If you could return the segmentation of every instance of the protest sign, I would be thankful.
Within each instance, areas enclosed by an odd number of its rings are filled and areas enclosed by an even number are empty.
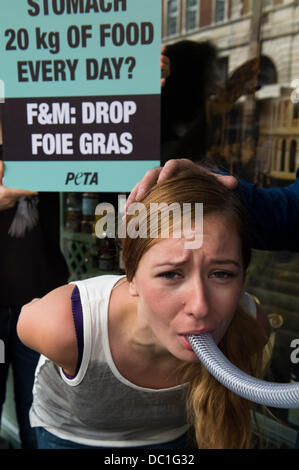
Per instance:
[[[145,0],[9,0],[1,13],[0,24],[0,92],[4,101],[3,122],[3,151],[5,163],[5,186],[42,191],[130,191],[147,169],[159,165],[160,139],[160,72],[161,22],[161,2]]]

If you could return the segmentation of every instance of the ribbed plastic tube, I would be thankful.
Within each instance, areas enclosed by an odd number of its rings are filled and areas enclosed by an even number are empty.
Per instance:
[[[217,380],[230,390],[240,396],[255,403],[270,407],[281,408],[290,408],[292,409],[299,408],[299,382],[293,384],[289,383],[274,383],[261,380],[253,377],[242,371],[231,363],[224,355],[217,346],[209,333],[204,333],[199,335],[188,335],[188,340],[194,352],[205,367]]]

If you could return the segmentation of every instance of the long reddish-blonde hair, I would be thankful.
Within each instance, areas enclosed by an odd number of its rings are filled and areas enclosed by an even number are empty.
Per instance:
[[[193,429],[197,447],[209,449],[222,448],[230,449],[237,448],[242,449],[251,447],[253,434],[251,413],[254,409],[253,404],[231,392],[221,384],[199,363],[183,364],[181,372],[185,380],[189,381],[189,387],[186,404],[188,417]],[[208,215],[220,215],[232,231],[236,231],[241,241],[244,276],[251,257],[251,239],[245,210],[234,192],[223,185],[212,175],[204,174],[194,174],[184,170],[172,178],[153,187],[141,202],[146,209],[143,218],[149,227],[150,203],[166,204],[179,203],[181,208],[186,203],[191,203],[192,208],[199,202],[203,203],[203,209],[204,217]],[[219,346],[231,362],[246,372],[257,377],[262,377],[263,350],[266,340],[266,335],[255,319],[250,316],[239,306]],[[123,241],[123,257],[128,281],[132,281],[142,255],[158,240],[149,236],[133,238],[127,236]],[[162,230],[161,219],[157,218],[160,228],[156,231],[161,235]],[[126,223],[129,224],[133,216],[129,216]],[[143,224],[141,216],[138,221]]]

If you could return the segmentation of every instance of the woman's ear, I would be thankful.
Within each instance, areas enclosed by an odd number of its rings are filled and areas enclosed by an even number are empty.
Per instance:
[[[129,284],[129,292],[130,296],[135,297],[139,296],[138,295],[138,294],[135,283],[135,278],[134,276],[132,280]]]

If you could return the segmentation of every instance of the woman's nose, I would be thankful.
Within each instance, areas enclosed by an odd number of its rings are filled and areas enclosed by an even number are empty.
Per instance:
[[[209,300],[208,295],[207,288],[201,280],[197,279],[195,281],[191,282],[188,288],[185,292],[184,301],[185,312],[190,315],[192,315],[196,318],[203,318],[207,316],[209,312]]]

